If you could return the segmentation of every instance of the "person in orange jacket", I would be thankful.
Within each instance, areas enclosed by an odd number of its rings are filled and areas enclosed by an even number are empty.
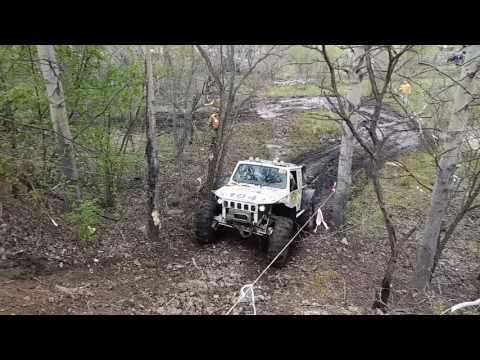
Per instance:
[[[220,119],[218,113],[214,113],[210,116],[211,124],[211,125],[214,130],[218,130],[218,129],[220,125]]]
[[[402,101],[404,105],[407,105],[408,101],[408,97],[411,93],[411,86],[405,79],[400,86],[399,89],[400,94]]]

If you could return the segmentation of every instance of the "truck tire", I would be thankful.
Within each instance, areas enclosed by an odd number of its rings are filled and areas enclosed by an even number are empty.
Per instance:
[[[315,217],[313,216],[314,212],[314,208],[313,199],[315,190],[311,189],[304,189],[302,196],[302,209],[306,210],[299,216],[298,221],[300,227],[304,225],[308,220],[308,224],[302,229],[308,231],[312,231],[315,227]]]
[[[218,205],[215,201],[210,199],[201,205],[199,210],[197,214],[196,235],[197,242],[202,245],[214,242],[216,237],[216,231],[212,227],[212,223],[215,216],[218,215]]]
[[[281,251],[291,238],[294,227],[294,222],[292,219],[280,216],[275,217],[275,223],[273,229],[273,233],[269,236],[267,255],[270,262],[277,256],[277,254]],[[274,267],[282,267],[286,264],[289,253],[290,247],[287,247],[283,252],[276,260],[273,264]]]

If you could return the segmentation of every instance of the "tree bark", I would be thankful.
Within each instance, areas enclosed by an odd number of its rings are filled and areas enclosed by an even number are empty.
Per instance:
[[[63,88],[60,78],[60,70],[56,58],[55,50],[53,45],[37,45],[38,55],[39,55],[41,72],[45,83],[49,105],[51,119],[56,136],[57,144],[59,153],[62,158],[61,171],[75,189],[77,203],[81,198],[80,187],[78,181],[78,171],[75,158],[71,132],[68,121]]]
[[[146,136],[147,140],[146,147],[147,173],[146,185],[147,187],[147,225],[146,225],[148,237],[152,240],[157,240],[159,236],[160,220],[160,196],[159,171],[156,134],[156,124],[153,112],[154,92],[154,85],[151,47],[145,46],[143,48],[145,56],[145,78],[146,82],[145,86],[146,112]]]
[[[226,75],[225,67],[216,71],[209,56],[205,50],[199,46],[197,46],[206,63],[211,75],[214,79],[219,93],[219,107],[220,125],[218,129],[211,131],[213,132],[210,146],[206,180],[201,192],[206,196],[214,188],[217,180],[218,170],[222,167],[220,163],[224,160],[222,153],[226,150],[224,140],[225,136],[225,132],[229,127],[233,108],[235,100],[235,94],[233,90],[235,76],[235,72],[230,72],[228,80],[228,85],[226,88],[223,80]],[[227,61],[229,64],[233,63],[235,48],[232,44],[227,47]]]
[[[130,141],[133,147],[132,133],[133,129],[136,124],[139,117],[139,113],[141,108],[139,105],[135,113],[135,116],[132,115],[132,112],[129,113],[130,118],[127,127],[127,129],[122,139],[121,145],[119,151],[119,153],[126,153],[128,145],[129,140]]]
[[[469,106],[472,100],[471,94],[474,87],[473,79],[479,67],[479,63],[476,57],[480,55],[480,46],[475,45],[468,48],[465,60],[465,64],[462,68],[461,73],[461,77],[454,102],[454,109],[449,123],[442,154],[437,171],[437,175],[432,195],[431,205],[425,224],[423,241],[418,250],[416,267],[413,282],[414,287],[418,290],[422,290],[429,284],[431,272],[433,268],[434,260],[437,250],[442,221],[446,214],[448,203],[452,178],[455,172],[460,152],[466,126],[470,116],[470,110]]]
[[[252,73],[259,64],[272,54],[275,46],[272,47],[252,63],[252,66],[244,72],[242,76],[236,79],[236,71],[227,72],[227,69],[235,69],[235,57],[236,49],[235,45],[226,45],[226,56],[223,55],[223,46],[219,47],[219,63],[218,70],[214,65],[213,59],[207,50],[196,44],[196,48],[203,58],[211,76],[214,81],[218,91],[219,103],[220,127],[213,133],[210,149],[206,182],[201,190],[203,194],[207,194],[218,184],[219,178],[223,173],[230,135],[232,129],[232,125],[238,117],[238,111],[244,103],[245,100],[238,102],[237,93],[244,82]]]
[[[456,215],[452,222],[451,222],[441,239],[439,235],[438,244],[439,244],[435,254],[432,268],[430,276],[430,281],[436,269],[438,262],[443,251],[454,232],[457,226],[462,220],[467,213],[472,210],[472,205],[473,203],[480,193],[480,184],[477,183],[480,172],[475,175],[474,183],[472,186],[467,198],[465,202],[459,210]]]
[[[112,115],[108,114],[107,123],[107,137],[108,135],[107,146],[105,150],[104,148],[105,153],[103,156],[105,157],[103,163],[104,167],[105,197],[104,205],[106,208],[110,208],[114,206],[115,201],[114,184],[114,176],[112,160],[112,148],[111,144],[112,140],[111,127],[111,116]]]
[[[342,225],[345,220],[345,211],[348,200],[350,196],[352,182],[351,173],[354,139],[353,134],[345,122],[343,122],[343,133],[340,148],[337,176],[337,186],[333,204],[332,219],[336,226]],[[353,47],[348,70],[348,92],[346,97],[348,110],[348,114],[353,125],[356,128],[359,122],[359,115],[355,113],[360,105],[361,93],[361,77],[359,69],[363,61],[363,57],[365,53],[364,47]]]
[[[376,292],[376,298],[373,304],[373,309],[380,309],[385,312],[390,297],[392,281],[393,281],[393,277],[396,267],[397,262],[400,252],[401,245],[415,232],[416,228],[412,228],[407,234],[401,241],[397,242],[391,252],[387,265],[383,279],[382,279],[380,291]]]

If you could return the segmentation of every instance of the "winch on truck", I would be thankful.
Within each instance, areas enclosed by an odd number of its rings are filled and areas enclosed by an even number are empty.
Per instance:
[[[264,160],[251,158],[247,161],[239,161],[226,185],[214,191],[212,198],[203,203],[198,213],[196,235],[199,243],[204,244],[214,242],[219,227],[225,227],[238,230],[242,238],[248,238],[254,235],[262,237],[269,258],[272,259],[282,250],[293,234],[296,224],[302,225],[308,220],[307,228],[311,230],[314,226],[312,201],[314,190],[308,189],[305,183],[305,171],[303,166],[276,160]],[[274,265],[279,266],[285,265],[288,255],[288,248],[279,256]]]

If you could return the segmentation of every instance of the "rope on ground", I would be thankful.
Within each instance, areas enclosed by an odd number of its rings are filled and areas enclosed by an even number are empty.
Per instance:
[[[251,304],[253,309],[253,315],[256,315],[255,299],[254,294],[253,288],[253,284],[247,284],[242,287],[240,291],[240,302],[246,302]]]
[[[318,208],[301,227],[295,234],[286,244],[266,267],[257,277],[252,283],[244,285],[240,290],[240,296],[230,309],[229,309],[225,315],[229,315],[237,305],[241,302],[249,302],[253,309],[254,315],[256,315],[255,300],[254,293],[253,289],[255,285],[260,279],[268,270],[275,262],[278,258],[288,247],[310,221],[313,217],[317,216],[316,223],[316,227],[315,232],[320,224],[324,225],[324,226],[328,231],[328,227],[323,219],[323,215],[321,209],[333,195],[336,191],[336,183],[334,183],[331,192],[321,205]]]
[[[442,315],[448,313],[446,312],[450,312],[452,313],[458,310],[466,307],[475,306],[480,306],[480,299],[475,300],[477,301],[464,302],[453,306],[442,313]]]

